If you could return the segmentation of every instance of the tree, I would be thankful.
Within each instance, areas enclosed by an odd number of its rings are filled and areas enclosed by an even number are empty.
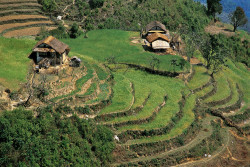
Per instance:
[[[231,23],[234,27],[234,32],[236,31],[237,27],[245,25],[248,21],[248,20],[244,11],[243,8],[239,7],[237,7],[235,11],[229,15],[231,22]]]
[[[56,4],[54,0],[43,0],[41,1],[42,7],[42,8],[45,12],[49,12],[50,13],[54,11],[55,11],[56,7]]]
[[[149,63],[151,68],[154,70],[156,68],[154,67],[159,68],[160,62],[161,61],[157,58],[153,56],[151,57],[153,58],[151,58]]]
[[[217,13],[221,14],[222,12],[222,8],[223,10],[222,4],[219,2],[222,0],[207,0],[207,10],[209,11],[207,11],[209,15],[213,16],[214,20],[215,23],[216,21],[216,15]]]
[[[78,24],[77,23],[73,23],[73,24],[70,30],[70,38],[76,38],[81,34],[79,28]]]
[[[89,2],[90,6],[92,9],[102,7],[104,2],[104,0],[90,0]]]
[[[222,69],[225,64],[226,60],[226,57],[230,54],[229,52],[229,48],[219,39],[221,38],[220,35],[211,35],[210,38],[210,40],[208,40],[202,45],[201,49],[203,56],[206,61],[207,69],[211,71],[211,75],[213,78],[213,75]]]

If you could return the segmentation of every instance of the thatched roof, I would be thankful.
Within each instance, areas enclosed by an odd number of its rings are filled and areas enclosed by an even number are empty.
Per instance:
[[[70,50],[68,45],[60,41],[54,37],[52,36],[50,36],[38,42],[33,49],[33,51],[36,51],[38,46],[42,44],[46,44],[50,46],[52,48],[57,52],[61,54],[66,51],[69,52],[69,50]]]
[[[147,34],[153,27],[159,26],[157,27],[159,27],[166,32],[167,32],[167,30],[165,26],[165,24],[164,26],[161,22],[157,21],[153,21],[151,22],[147,25],[145,30]]]
[[[165,41],[170,42],[169,38],[165,35],[160,33],[154,33],[146,37],[148,42],[152,43],[154,41],[158,39],[161,39]]]

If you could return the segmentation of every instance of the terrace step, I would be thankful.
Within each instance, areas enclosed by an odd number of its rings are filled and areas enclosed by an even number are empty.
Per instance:
[[[13,37],[28,36],[34,36],[40,33],[41,27],[31,27],[29,28],[25,28],[23,29],[10,31],[4,34],[3,35],[3,36],[8,38]],[[52,30],[58,28],[56,27],[47,27],[46,26],[47,30]]]
[[[22,14],[29,15],[41,14],[43,13],[40,9],[36,8],[38,9],[20,9],[10,10],[6,10],[0,11],[0,15],[1,17],[11,15],[24,15]]]
[[[96,121],[109,121],[114,118],[117,117],[129,116],[130,115],[136,114],[142,110],[146,104],[149,98],[150,98],[151,92],[146,99],[144,101],[142,105],[132,109],[131,108],[125,111],[119,112],[121,111],[112,113],[97,115],[95,118]]]
[[[35,21],[33,22],[22,23],[8,24],[0,25],[0,34],[4,34],[8,32],[9,31],[17,30],[31,27],[41,27],[45,26],[49,27],[47,26],[51,27],[56,25],[53,22],[49,21]]]
[[[167,98],[167,95],[166,95],[162,98],[164,99],[162,103],[161,103],[157,106],[149,117],[147,117],[140,119],[130,120],[122,122],[110,123],[102,123],[105,125],[111,127],[115,127],[115,128],[128,125],[135,124],[142,124],[148,122],[150,122],[154,120],[157,114],[162,108],[163,107],[165,106]]]
[[[207,130],[203,130],[198,133],[196,137],[186,144],[182,146],[180,146],[173,148],[172,149],[173,145],[171,147],[171,141],[165,143],[169,146],[166,147],[165,145],[165,151],[161,153],[156,153],[152,152],[150,155],[150,153],[146,153],[146,155],[143,150],[141,152],[137,152],[138,158],[134,158],[130,160],[129,161],[130,164],[141,164],[141,162],[149,161],[153,159],[160,158],[168,157],[168,155],[174,154],[185,150],[189,150],[189,149],[194,147],[200,143],[205,139],[212,135],[213,129],[210,125],[210,122],[216,118],[214,117],[208,117],[202,121],[202,128]],[[112,165],[114,166],[125,165],[129,163],[125,162],[121,162],[123,163],[118,163]],[[131,149],[132,147],[133,146],[128,147]],[[140,146],[137,148],[141,148]],[[134,148],[133,151],[135,151]],[[161,147],[163,147],[162,145]]]
[[[125,142],[129,140],[138,139],[142,138],[147,137],[157,136],[169,133],[171,130],[179,121],[183,116],[183,103],[185,103],[183,99],[182,102],[179,102],[180,108],[180,110],[173,116],[169,122],[165,122],[166,124],[165,126],[160,128],[156,128],[140,130],[127,130],[123,131],[117,135],[119,138],[121,142]],[[169,106],[164,106],[164,108],[167,108]]]
[[[42,6],[40,4],[36,3],[21,3],[19,4],[6,4],[0,5],[0,10],[2,11],[7,10],[22,9],[37,9],[37,8],[41,9]]]
[[[232,84],[231,82],[227,80],[226,82],[228,85],[228,87],[227,87],[220,85],[220,87],[218,87],[219,82],[215,82],[217,83],[217,89],[216,93],[212,96],[209,97],[209,101],[207,97],[203,102],[204,105],[210,107],[214,107],[219,105],[223,105],[229,102],[232,98],[233,97]],[[230,93],[226,92],[229,95],[225,96],[224,95],[224,99],[220,99],[215,96],[218,96],[219,97],[221,92],[227,90],[228,88],[229,92]],[[216,100],[213,100],[215,99],[211,97],[216,97]]]
[[[0,4],[11,4],[24,3],[38,3],[37,0],[1,0]]]
[[[243,100],[243,94],[238,85],[239,84],[235,84],[234,86],[233,84],[232,91],[232,98],[229,102],[222,105],[219,105],[212,108],[214,110],[220,111],[224,113],[228,113],[228,112],[236,110],[240,108],[241,106],[241,104]]]
[[[22,23],[32,21],[49,21],[49,18],[45,16],[39,15],[13,15],[9,16],[6,16],[0,17],[0,25],[8,24],[12,23],[16,24],[14,23]]]

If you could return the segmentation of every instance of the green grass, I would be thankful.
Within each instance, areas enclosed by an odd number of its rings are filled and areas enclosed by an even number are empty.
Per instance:
[[[214,87],[212,86],[214,85],[208,85],[210,86],[206,87],[200,91],[199,91],[195,93],[197,97],[203,97],[204,96],[211,91],[212,91]]]
[[[205,103],[208,103],[209,102],[222,100],[228,97],[229,96],[230,96],[231,91],[229,85],[229,83],[228,83],[226,75],[222,71],[218,73],[215,76],[215,78],[217,86],[217,92],[212,96],[211,96],[204,100]]]
[[[30,40],[26,39],[9,39],[1,37],[0,38],[0,83],[4,85],[4,86],[13,90],[17,90],[20,86],[20,83],[22,83],[26,82],[26,78],[29,66],[30,58],[29,60],[28,56],[31,52],[31,50],[34,46],[35,45],[35,41]]]
[[[244,95],[243,98],[244,103],[245,101],[245,106],[240,110],[242,110],[246,109],[250,104],[250,89],[249,85],[250,81],[250,74],[244,65],[240,63],[236,63],[237,65],[236,67],[235,65],[232,61],[228,60],[227,63],[227,64],[229,68],[225,69],[224,72],[227,77],[236,82],[237,82]]]
[[[98,77],[100,80],[104,80],[107,79],[108,75],[109,75],[104,69],[99,66],[95,64],[93,66],[96,72]]]
[[[118,131],[131,130],[148,130],[165,127],[167,124],[171,122],[171,118],[180,110],[179,106],[178,101],[181,97],[181,93],[180,92],[176,92],[179,93],[172,97],[168,97],[168,100],[166,101],[166,105],[160,110],[156,117],[152,122],[144,124],[134,125],[127,126],[119,128]]]
[[[90,104],[103,101],[104,100],[108,98],[109,89],[109,85],[108,83],[104,83],[100,85],[100,87],[101,93],[96,97],[98,98],[92,99],[90,100],[85,102],[85,104]]]
[[[171,59],[175,59],[179,61],[183,58],[182,57],[173,55],[156,55],[156,54],[144,51],[141,45],[132,45],[129,40],[130,36],[134,32],[130,32],[119,30],[95,30],[88,32],[88,39],[81,36],[76,39],[63,39],[63,42],[67,43],[70,47],[72,51],[84,55],[91,57],[96,60],[101,62],[105,62],[108,57],[114,56],[116,62],[123,63],[127,63],[138,64],[143,66],[150,67],[150,61],[153,56],[159,59],[160,62],[158,70],[167,71],[173,71],[173,67],[171,65]],[[179,72],[184,71],[177,66],[175,71]],[[185,68],[189,69],[191,67],[187,62]],[[137,33],[138,37],[140,35]]]
[[[87,96],[93,94],[97,88],[97,83],[95,82],[93,83],[92,83],[90,87],[83,95],[78,94],[75,96],[82,97]]]
[[[232,89],[231,89],[233,94],[232,99],[227,103],[222,105],[218,105],[212,108],[217,108],[215,109],[227,107],[232,105],[236,103],[239,99],[239,95],[237,90],[236,85],[233,81],[231,81],[232,85]]]
[[[117,112],[127,109],[131,104],[133,96],[132,94],[132,90],[130,86],[130,81],[122,75],[120,74],[114,74],[114,76],[115,84],[113,88],[114,96],[112,99],[112,104],[101,111],[99,114],[104,114],[108,113]]]
[[[191,80],[188,84],[188,87],[193,90],[202,86],[203,85],[205,85],[208,81],[209,83],[210,77],[208,73],[207,74],[207,69],[205,67],[199,66],[193,66],[194,70],[195,70],[195,74]]]
[[[170,139],[171,138],[175,137],[183,133],[192,123],[195,119],[195,116],[193,111],[195,104],[196,96],[194,95],[190,95],[186,100],[185,107],[184,105],[183,112],[183,116],[181,119],[168,134],[157,136],[150,137],[139,139],[129,141],[129,144],[136,144],[143,143],[156,142]]]

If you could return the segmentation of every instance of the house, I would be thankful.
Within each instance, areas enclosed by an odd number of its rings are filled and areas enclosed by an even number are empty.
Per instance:
[[[154,49],[156,51],[165,51],[170,48],[170,41],[166,34],[162,34],[157,32],[155,33],[154,33],[150,35],[149,34],[146,38],[149,43],[150,43],[152,49]]]
[[[164,26],[161,22],[157,21],[153,21],[151,22],[147,25],[145,29],[144,36],[147,36],[151,34],[156,33],[169,34],[169,31],[166,29],[165,24]]]
[[[52,36],[50,36],[38,42],[32,50],[32,52],[29,57],[30,58],[34,60],[35,64],[39,64],[39,67],[41,63],[39,62],[46,62],[46,66],[49,65],[59,65],[64,64],[65,61],[70,49],[68,45],[60,41],[54,37]]]

